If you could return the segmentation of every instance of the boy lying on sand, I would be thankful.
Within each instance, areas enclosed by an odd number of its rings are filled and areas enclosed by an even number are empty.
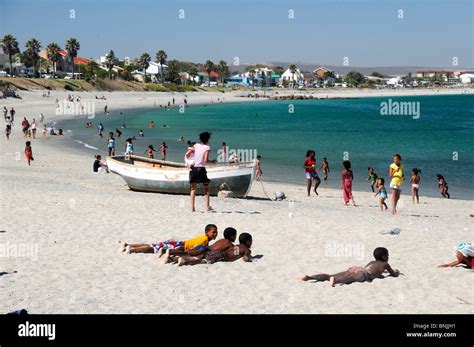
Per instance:
[[[169,262],[176,263],[178,262],[178,257],[181,256],[196,257],[201,256],[202,259],[206,252],[224,252],[228,249],[234,246],[233,243],[236,239],[237,233],[236,228],[229,227],[224,230],[224,238],[217,241],[208,247],[197,247],[193,250],[187,251],[175,249],[167,249],[164,257],[163,258],[162,263],[165,264]],[[160,257],[164,254],[163,249],[161,249],[157,256]]]
[[[234,246],[224,251],[216,250],[211,250],[207,252],[202,256],[196,257],[179,257],[177,263],[178,266],[185,265],[210,264],[221,261],[232,262],[241,258],[246,262],[251,262],[251,254],[252,236],[247,233],[242,233],[239,237],[239,245]]]
[[[133,253],[160,253],[164,250],[172,249],[186,251],[190,251],[194,249],[198,250],[202,247],[207,247],[209,241],[216,239],[218,233],[216,225],[212,224],[208,224],[205,228],[205,234],[195,238],[187,240],[182,241],[170,240],[165,241],[154,244],[132,244],[122,243],[118,251],[120,253],[124,252],[128,254]]]
[[[382,273],[386,271],[393,277],[398,277],[400,273],[399,270],[393,270],[388,263],[389,256],[388,249],[381,247],[377,247],[373,253],[375,260],[370,262],[364,267],[352,267],[345,271],[333,275],[323,274],[319,274],[311,276],[305,275],[298,276],[297,279],[304,281],[314,280],[317,281],[329,281],[329,283],[332,287],[336,284],[350,284],[354,282],[358,282],[371,281],[376,278],[383,278]]]
[[[469,243],[459,243],[456,248],[455,255],[457,260],[453,262],[446,264],[440,265],[437,267],[455,267],[459,265],[468,266],[466,267],[470,269],[474,269],[474,245]]]

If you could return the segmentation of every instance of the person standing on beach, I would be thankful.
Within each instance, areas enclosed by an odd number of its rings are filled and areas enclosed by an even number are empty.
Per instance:
[[[316,164],[315,151],[313,150],[308,150],[306,154],[306,157],[304,163],[305,175],[307,182],[307,196],[310,196],[310,193],[313,180],[315,183],[314,191],[317,196],[318,194],[317,189],[321,181],[316,171]]]
[[[161,160],[164,161],[166,160],[166,152],[168,148],[168,147],[164,141],[160,147],[161,153]]]
[[[341,187],[343,191],[343,196],[345,204],[348,205],[349,201],[352,200],[354,206],[356,206],[353,196],[352,191],[352,189],[353,173],[351,169],[351,165],[350,161],[344,161],[343,164],[344,169],[342,173],[342,178]]]
[[[192,149],[188,150],[184,158],[188,158],[194,153],[194,163],[191,169],[189,176],[191,188],[190,194],[191,206],[191,211],[195,213],[195,202],[196,188],[197,184],[203,184],[205,192],[205,202],[206,206],[205,211],[207,212],[213,210],[210,206],[209,187],[210,180],[208,179],[205,164],[210,163],[216,163],[216,160],[209,160],[210,147],[209,145],[211,134],[207,131],[199,134],[200,143],[195,144]]]
[[[40,113],[39,117],[40,119],[40,123],[43,123],[44,119],[44,117],[43,113]]]
[[[111,156],[115,156],[115,143],[114,134],[113,132],[109,132],[109,136],[107,140],[108,155]]]
[[[133,155],[134,151],[133,142],[132,143],[132,138],[127,138],[126,141],[126,146],[125,155]]]
[[[421,173],[421,171],[416,168],[415,167],[412,171],[412,175],[410,180],[411,184],[412,194],[412,202],[415,203],[415,197],[417,202],[419,205],[419,187],[421,180],[419,173]]]
[[[24,152],[25,152],[25,156],[29,166],[31,165],[31,161],[33,161],[34,160],[32,152],[31,142],[30,141],[26,141],[26,144]]]
[[[398,154],[394,154],[393,159],[394,162],[390,165],[389,170],[389,175],[391,178],[390,188],[392,189],[392,214],[398,213],[396,208],[400,197],[404,176],[403,172],[404,168],[403,164],[401,164],[401,156]]]
[[[446,181],[442,175],[441,174],[437,174],[438,185],[440,192],[444,198],[450,198],[450,194],[448,192],[448,185]]]
[[[9,121],[8,121],[6,125],[5,132],[5,134],[8,141],[9,139],[9,137],[11,133],[11,125]]]
[[[37,131],[36,125],[37,127],[36,122],[36,121],[37,120],[33,119],[30,128],[31,126],[32,137],[33,139],[37,138],[35,137],[36,135],[36,129]]]
[[[368,167],[368,176],[367,180],[371,182],[370,186],[373,193],[374,191],[375,193],[375,189],[374,188],[376,185],[378,177],[378,175],[377,175],[372,167]]]
[[[225,142],[223,142],[222,145],[222,153],[223,161],[226,162],[227,160],[227,146]]]
[[[3,111],[3,113],[5,121],[8,121],[8,108],[7,110],[6,106],[4,106]]]
[[[10,120],[13,126],[14,120],[14,116],[16,112],[13,107],[12,107],[10,111]]]
[[[259,181],[260,181],[261,177],[263,174],[262,170],[261,169],[261,155],[257,155],[256,160],[256,180]]]
[[[321,163],[320,170],[321,170],[323,171],[324,179],[325,182],[328,178],[328,174],[330,170],[329,169],[329,165],[326,157],[324,157],[323,160],[322,165]]]

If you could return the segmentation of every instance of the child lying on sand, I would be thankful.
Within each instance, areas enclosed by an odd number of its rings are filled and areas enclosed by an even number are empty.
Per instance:
[[[319,274],[311,276],[305,275],[298,276],[297,279],[305,281],[313,280],[318,281],[328,281],[331,286],[338,284],[350,284],[354,282],[358,282],[371,281],[376,278],[383,278],[382,273],[387,270],[391,276],[398,277],[400,273],[399,270],[393,270],[388,263],[389,256],[388,249],[381,247],[379,247],[374,250],[373,255],[376,260],[370,262],[364,267],[352,267],[345,271],[333,275],[323,274]]]
[[[466,268],[474,269],[474,245],[469,243],[459,243],[456,248],[455,255],[457,260],[453,262],[446,264],[440,265],[437,267],[455,267],[459,265],[465,265],[468,267]]]
[[[250,249],[252,244],[252,236],[247,233],[242,233],[239,237],[239,245],[233,246],[228,248],[224,251],[218,250],[211,250],[200,257],[179,257],[177,264],[178,266],[185,265],[210,264],[221,261],[232,262],[241,258],[246,262],[251,262],[251,253]]]
[[[209,241],[216,239],[218,233],[216,225],[212,224],[208,224],[205,228],[205,234],[195,238],[183,241],[169,240],[153,244],[131,244],[123,243],[118,250],[120,253],[124,252],[128,254],[133,253],[160,253],[164,250],[172,249],[186,251],[190,251],[194,249],[200,249],[200,247],[207,247]]]
[[[158,257],[162,257],[164,253],[165,255],[162,261],[163,264],[170,263],[168,262],[177,263],[178,261],[178,257],[181,256],[195,257],[199,257],[203,258],[206,252],[215,251],[223,252],[232,247],[236,239],[237,233],[236,228],[229,227],[224,230],[224,239],[219,240],[214,243],[209,247],[203,246],[199,246],[191,250],[187,251],[176,249],[167,249],[166,252],[162,248],[158,254]]]

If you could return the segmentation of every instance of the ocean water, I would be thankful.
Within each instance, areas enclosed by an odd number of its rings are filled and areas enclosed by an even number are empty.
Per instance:
[[[164,140],[169,147],[167,160],[182,161],[187,145],[176,140],[182,135],[187,140],[197,140],[200,132],[207,130],[212,133],[211,146],[213,159],[224,142],[232,149],[243,149],[256,150],[262,157],[262,167],[265,180],[280,181],[305,184],[303,163],[307,149],[315,149],[318,168],[323,157],[328,157],[330,168],[329,180],[321,185],[334,188],[339,188],[343,160],[348,157],[352,164],[355,178],[354,189],[368,191],[367,166],[373,166],[378,175],[388,180],[388,169],[394,153],[402,154],[406,177],[404,194],[409,194],[409,177],[414,166],[422,171],[420,195],[439,196],[435,174],[443,174],[448,184],[453,198],[474,199],[474,95],[454,95],[450,96],[427,96],[368,98],[337,100],[295,100],[224,104],[190,105],[182,114],[177,107],[168,111],[159,108],[126,110],[116,110],[109,104],[110,116],[100,113],[92,120],[93,129],[84,128],[88,117],[80,116],[59,122],[56,127],[71,131],[73,139],[105,153],[107,133],[125,123],[126,127],[121,138],[117,140],[117,152],[123,152],[126,137],[136,136],[135,153],[142,154],[150,143],[157,149]],[[381,115],[381,102],[388,102],[389,98],[392,102],[415,102],[420,108],[420,115]],[[97,126],[100,121],[105,127],[104,138],[100,139],[97,134]],[[137,137],[140,129],[144,130],[145,138]],[[150,120],[155,122],[155,129],[149,129]],[[97,151],[90,147],[91,156]]]

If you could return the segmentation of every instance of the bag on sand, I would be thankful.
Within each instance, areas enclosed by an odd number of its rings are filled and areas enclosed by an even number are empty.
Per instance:
[[[219,187],[219,191],[217,195],[220,198],[234,198],[234,194],[233,193],[225,182]],[[227,190],[226,188],[227,186]]]

